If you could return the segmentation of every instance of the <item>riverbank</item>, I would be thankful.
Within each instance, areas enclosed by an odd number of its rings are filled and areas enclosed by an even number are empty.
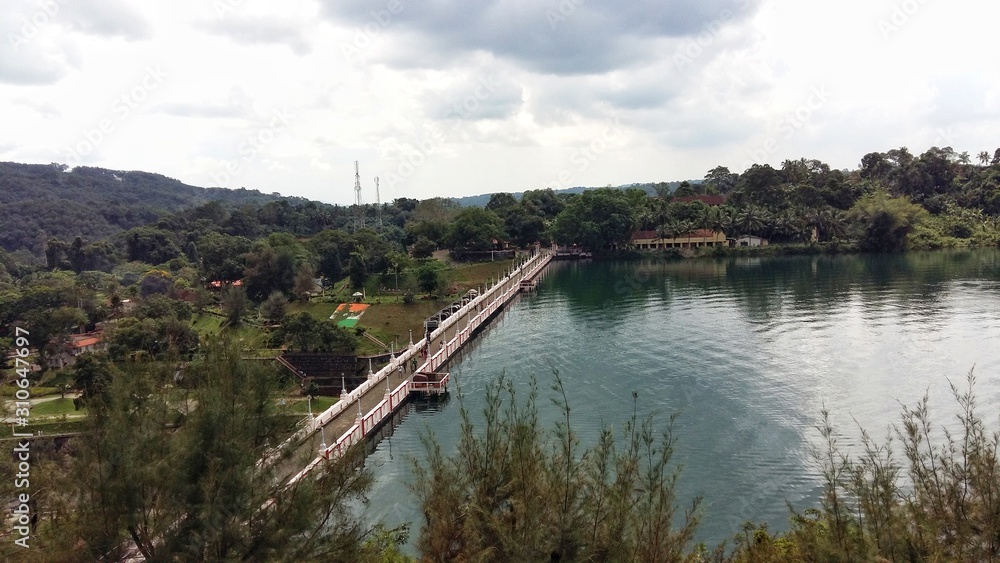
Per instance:
[[[631,248],[607,250],[594,253],[594,258],[600,260],[628,260],[654,257],[664,259],[751,257],[866,254],[871,252],[861,248],[857,242],[847,241],[834,241],[819,243],[778,243],[754,247],[720,247],[673,248],[657,250],[639,250]],[[903,251],[884,253],[888,254],[904,254],[908,252],[955,249],[974,249],[997,248],[997,243],[977,244],[971,242],[967,244],[957,244],[912,246]]]

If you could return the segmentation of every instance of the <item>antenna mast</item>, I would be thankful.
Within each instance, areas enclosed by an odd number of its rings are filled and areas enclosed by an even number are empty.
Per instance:
[[[382,207],[380,198],[379,187],[379,177],[376,176],[374,180],[375,180],[376,191],[377,205],[377,230],[381,231],[382,227]]]
[[[355,223],[354,227],[355,233],[358,229],[362,229],[365,227],[364,222],[364,212],[358,164],[358,161],[355,161],[355,212]]]

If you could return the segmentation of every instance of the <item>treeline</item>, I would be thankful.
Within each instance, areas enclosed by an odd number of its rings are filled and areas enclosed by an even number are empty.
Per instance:
[[[783,243],[837,242],[859,250],[882,251],[977,244],[996,244],[999,238],[997,217],[1000,213],[1000,148],[992,157],[981,151],[976,165],[967,154],[934,147],[915,157],[905,148],[865,155],[857,171],[836,170],[817,160],[786,160],[778,170],[768,165],[755,165],[738,175],[721,166],[709,171],[702,183],[681,185],[675,192],[652,198],[637,190],[595,190],[569,200],[565,212],[556,219],[548,232],[552,239],[563,244],[579,244],[594,250],[626,246],[634,230],[652,231],[668,239],[699,228],[725,232],[731,238],[752,234]],[[724,205],[710,206],[700,201],[678,200],[678,196],[689,196],[712,193],[726,197]]]
[[[836,170],[817,160],[787,160],[778,169],[758,164],[738,175],[721,166],[709,171],[702,182],[653,185],[655,196],[640,188],[586,190],[581,194],[558,194],[551,189],[526,191],[519,199],[508,193],[494,193],[483,208],[461,207],[453,200],[400,198],[380,206],[368,205],[360,209],[285,199],[231,206],[211,200],[159,218],[153,223],[121,229],[109,236],[50,237],[41,246],[44,263],[33,263],[20,253],[0,252],[0,323],[8,328],[14,320],[52,326],[54,336],[88,328],[116,314],[116,301],[162,295],[188,303],[196,312],[217,303],[229,323],[238,324],[245,313],[257,310],[261,319],[277,324],[282,302],[307,298],[319,284],[344,283],[372,295],[383,287],[405,293],[410,300],[417,291],[435,295],[446,291],[434,252],[445,248],[463,256],[487,255],[488,251],[555,242],[599,251],[628,248],[632,234],[641,230],[669,239],[700,229],[720,230],[732,239],[747,234],[817,248],[876,251],[967,245],[993,245],[1000,241],[1000,153],[979,153],[977,164],[965,153],[934,147],[915,157],[905,148],[864,155],[857,171]],[[151,188],[169,180],[151,175],[80,168],[68,173],[59,166],[14,166],[22,175],[33,174],[34,185],[88,195],[97,181],[120,183],[157,205],[179,204],[200,189],[174,186],[181,195],[151,196]],[[187,342],[187,338],[158,327],[156,342]],[[712,206],[691,196],[718,195]],[[92,195],[79,197],[94,206],[104,201]],[[18,218],[5,211],[5,225]],[[212,284],[230,289],[212,293]]]

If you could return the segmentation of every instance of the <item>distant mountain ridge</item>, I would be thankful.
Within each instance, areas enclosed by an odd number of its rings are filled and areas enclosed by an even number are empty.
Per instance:
[[[118,232],[154,222],[164,215],[213,201],[233,206],[264,203],[276,200],[305,200],[301,198],[290,198],[275,194],[264,194],[256,190],[195,187],[159,174],[137,171],[119,171],[83,166],[70,169],[60,164],[25,164],[0,161],[0,247],[13,252],[23,247],[34,254],[39,254],[52,236],[71,241],[76,235],[92,241],[108,237]]]
[[[256,205],[283,200],[292,203],[309,203],[310,199],[245,189],[207,188],[189,185],[160,174],[138,171],[122,171],[80,166],[71,169],[61,164],[28,164],[0,161],[0,247],[9,252],[24,250],[38,257],[43,253],[47,242],[54,237],[69,242],[78,235],[89,242],[106,239],[122,231],[155,223],[166,215],[175,213],[213,201],[234,208],[247,204]],[[636,183],[621,185],[615,189],[639,188],[651,195],[655,195],[657,186],[673,192],[681,181],[654,183]],[[465,207],[485,207],[492,193],[450,199]],[[592,187],[579,187],[553,190],[558,194],[579,194]],[[519,200],[524,192],[513,192],[514,197]]]
[[[613,188],[622,190],[626,189],[635,188],[641,189],[649,195],[654,196],[657,194],[656,187],[665,185],[671,193],[683,182],[681,181],[654,183],[650,182],[644,183],[636,183],[613,186]],[[487,193],[476,195],[451,198],[463,207],[485,207],[493,193]],[[556,194],[578,194],[591,189],[595,189],[598,187],[587,187],[580,186],[568,188],[552,190]],[[524,192],[512,192],[513,198],[520,200]],[[699,183],[703,180],[688,180],[688,182],[694,185]]]

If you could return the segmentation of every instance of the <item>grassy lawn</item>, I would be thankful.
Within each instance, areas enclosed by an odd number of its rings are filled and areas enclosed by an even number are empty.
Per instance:
[[[340,302],[311,301],[305,303],[296,301],[288,304],[287,313],[291,315],[302,312],[306,312],[318,319],[329,319],[336,309]]]
[[[37,385],[32,385],[29,389],[32,398],[36,398],[49,395],[56,394],[60,391],[57,388]],[[12,383],[0,386],[0,396],[11,398],[14,397],[16,392],[20,388]]]
[[[323,412],[339,400],[333,397],[328,397],[320,396],[313,398],[311,405],[312,411],[314,415]],[[288,413],[300,415],[306,415],[309,411],[309,404],[307,400],[303,398],[293,400],[287,399],[288,403]]]
[[[367,310],[358,325],[367,329],[375,336],[387,344],[397,337],[400,346],[407,345],[409,336],[408,330],[412,328],[414,341],[419,340],[423,335],[423,320],[434,313],[450,301],[430,300],[418,300],[411,304],[391,303],[374,305]]]
[[[218,334],[221,330],[221,324],[224,319],[215,315],[205,314],[197,314],[193,317],[192,326],[199,334]]]
[[[491,277],[495,279],[507,272],[511,267],[513,263],[511,260],[496,260],[498,261],[458,265],[445,273],[451,283],[458,286],[458,294],[463,293],[469,289],[476,288],[488,281]]]
[[[69,398],[62,398],[38,403],[32,406],[31,411],[32,418],[65,415],[85,415],[87,414],[85,409],[77,411],[74,407],[73,399]]]

